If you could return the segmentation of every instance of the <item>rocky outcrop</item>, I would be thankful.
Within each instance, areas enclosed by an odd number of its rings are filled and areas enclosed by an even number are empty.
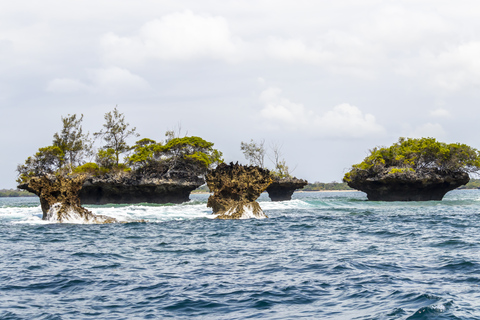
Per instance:
[[[267,187],[266,191],[268,192],[269,196],[272,201],[285,201],[290,200],[295,190],[302,188],[309,183],[305,180],[299,179],[294,177],[292,178],[280,178],[273,176],[272,178],[273,182]]]
[[[80,175],[69,177],[49,175],[47,176],[33,177],[27,182],[18,186],[18,188],[31,192],[39,196],[43,215],[42,219],[54,222],[67,223],[109,223],[118,222],[113,218],[100,215],[96,215],[81,206],[78,194],[81,189],[86,176]]]
[[[367,199],[375,201],[417,201],[442,200],[444,196],[447,192],[469,182],[469,175],[464,172],[441,172],[437,170],[430,170],[417,173],[414,171],[407,171],[391,173],[390,169],[387,169],[373,177],[367,177],[360,174],[354,176],[351,181],[347,181],[348,185],[353,188],[367,193]]]
[[[209,197],[207,207],[213,208],[213,214],[217,215],[216,219],[234,219],[257,218],[265,218],[267,217],[256,200],[264,190],[265,191],[272,181],[269,171],[255,166],[246,166],[230,163],[229,165],[225,164],[220,164],[216,169],[209,172],[206,177],[206,181],[209,188],[214,194]]]
[[[82,204],[106,204],[110,203],[115,204],[154,203],[164,204],[165,203],[181,203],[189,201],[189,193],[205,183],[202,178],[197,177],[186,179],[175,179],[159,178],[149,175],[131,174],[126,172],[124,173],[107,174],[102,176],[90,177],[86,179],[80,192],[80,199]]]

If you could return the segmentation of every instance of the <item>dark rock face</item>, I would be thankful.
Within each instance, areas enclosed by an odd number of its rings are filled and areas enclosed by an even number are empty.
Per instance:
[[[272,201],[286,201],[290,200],[295,190],[302,188],[309,183],[305,180],[294,178],[282,178],[272,177],[273,181],[267,188],[266,191],[268,192],[269,196]]]
[[[63,177],[51,175],[51,176],[32,177],[27,183],[19,185],[17,188],[29,191],[39,196],[43,215],[42,219],[54,222],[95,223],[109,223],[118,222],[113,218],[94,214],[80,205],[80,199],[78,195],[86,176]]]
[[[207,174],[206,181],[209,188],[214,194],[209,197],[207,207],[213,208],[213,213],[217,215],[217,219],[233,219],[256,218],[265,218],[267,217],[256,200],[272,181],[269,171],[255,166],[246,166],[230,163],[229,165],[225,164],[220,164],[216,169],[211,171]]]
[[[348,185],[353,188],[367,193],[367,199],[375,201],[415,201],[442,200],[444,196],[447,192],[469,182],[469,175],[464,172],[457,172],[443,173],[433,170],[421,173],[416,173],[412,171],[397,173],[389,173],[385,172],[375,177],[366,178],[358,177],[348,182]]]
[[[203,179],[197,177],[185,180],[157,178],[153,177],[137,175],[132,175],[128,173],[109,175],[98,177],[91,177],[85,180],[83,187],[80,191],[81,204],[105,204],[109,203],[116,204],[131,204],[148,202],[161,204],[168,203],[181,203],[189,201],[189,194],[204,183]]]

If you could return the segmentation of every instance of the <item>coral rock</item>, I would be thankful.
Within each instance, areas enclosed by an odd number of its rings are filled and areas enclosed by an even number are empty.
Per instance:
[[[267,188],[271,184],[272,180],[269,171],[255,166],[246,166],[230,163],[229,165],[225,164],[220,164],[216,169],[209,172],[206,177],[206,181],[209,188],[214,194],[209,197],[207,206],[212,208],[218,219],[266,218],[267,217],[256,200]]]
[[[469,182],[469,175],[464,172],[451,172],[447,173],[434,170],[418,173],[411,171],[390,173],[388,169],[377,176],[373,177],[366,177],[359,175],[347,183],[350,187],[367,193],[367,199],[375,201],[415,201],[442,200],[444,196],[447,192]]]
[[[204,183],[204,179],[198,177],[187,179],[171,179],[159,178],[153,175],[138,175],[127,173],[122,174],[108,175],[97,177],[90,177],[86,179],[80,192],[81,204],[108,204],[106,203],[121,204],[150,203],[181,203],[189,201],[189,194]]]
[[[285,201],[290,200],[295,190],[302,188],[309,183],[305,180],[299,179],[294,177],[292,178],[279,178],[274,176],[272,184],[269,185],[266,190],[268,192],[269,196],[272,201]]]
[[[39,196],[43,215],[42,219],[54,222],[79,223],[112,223],[117,221],[113,218],[94,214],[80,205],[80,199],[78,195],[86,177],[81,175],[70,177],[65,177],[61,176],[49,175],[50,176],[33,177],[26,183],[19,185],[18,188],[26,190]]]

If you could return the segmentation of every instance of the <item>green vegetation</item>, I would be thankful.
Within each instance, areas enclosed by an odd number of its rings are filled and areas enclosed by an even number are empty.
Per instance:
[[[109,173],[136,171],[140,173],[153,173],[157,176],[182,178],[197,177],[205,174],[207,170],[214,167],[223,161],[221,152],[213,148],[213,144],[197,136],[183,137],[176,137],[173,131],[169,131],[165,134],[167,138],[164,143],[146,138],[140,140],[131,148],[127,143],[127,138],[138,135],[135,128],[129,129],[129,124],[125,122],[125,116],[114,107],[114,111],[105,114],[105,122],[101,131],[94,133],[96,138],[101,138],[102,145],[97,151],[93,153],[93,143],[89,140],[88,135],[83,133],[81,123],[84,117],[75,115],[61,118],[63,127],[60,133],[55,133],[53,137],[53,145],[39,149],[33,156],[27,158],[24,164],[17,166],[18,176],[17,183],[26,183],[31,177],[55,174],[65,176],[69,175],[84,174],[97,176]],[[119,162],[121,154],[126,154],[124,163]],[[87,162],[87,158],[95,156],[95,162]]]
[[[480,189],[480,179],[470,179],[470,181],[465,185],[459,188],[460,189]]]
[[[248,143],[242,141],[241,144],[241,149],[250,165],[258,166],[259,167],[264,168],[264,159],[266,152],[264,145],[264,140],[259,141],[261,142],[255,142],[252,138],[251,141]]]
[[[35,197],[36,195],[32,193],[25,191],[21,190],[5,189],[0,189],[0,197]]]
[[[435,171],[442,173],[462,172],[471,173],[478,171],[480,168],[480,153],[475,149],[463,144],[456,143],[448,144],[436,141],[434,138],[423,138],[419,139],[405,138],[400,138],[398,142],[389,147],[374,148],[370,151],[370,155],[365,158],[360,164],[353,165],[351,170],[344,177],[344,182],[348,182],[360,177],[364,178],[368,177],[375,176],[388,170],[388,174],[393,174],[413,172],[420,173]]]
[[[102,138],[105,144],[99,151],[97,154],[97,158],[101,161],[106,161],[107,167],[119,166],[120,155],[128,151],[129,147],[126,141],[131,135],[137,137],[136,128],[128,129],[129,124],[125,122],[125,118],[123,114],[119,112],[116,106],[113,111],[105,114],[104,118],[106,122],[103,125],[103,129],[93,134],[97,138]]]
[[[203,185],[192,191],[192,193],[210,193],[210,190],[206,184]]]
[[[153,169],[157,171],[163,171],[168,178],[173,174],[187,171],[194,175],[201,175],[205,174],[207,170],[223,162],[222,156],[221,152],[213,148],[214,144],[199,137],[193,136],[180,138],[178,137],[172,137],[167,131],[166,136],[168,137],[164,144],[151,139],[144,139],[137,141],[133,148],[133,152],[130,156],[126,158],[126,163],[136,170],[140,170],[144,169],[149,171]]]
[[[281,179],[286,178],[292,178],[290,169],[287,165],[285,160],[282,156],[281,147],[277,144],[274,143],[270,146],[268,154],[264,145],[265,141],[255,142],[252,138],[249,143],[241,142],[241,149],[245,157],[251,166],[252,165],[257,166],[266,169],[264,162],[265,154],[270,159],[274,166],[273,170],[270,170],[272,175]]]
[[[333,181],[335,182],[326,183],[319,182],[311,183],[305,186],[302,190],[303,191],[327,191],[346,190],[355,190],[351,188],[345,183],[341,183],[337,182]]]
[[[78,120],[76,114],[61,118],[63,125],[62,132],[54,134],[53,145],[54,147],[58,147],[61,151],[62,157],[60,166],[67,168],[71,171],[77,166],[81,164],[83,159],[86,154],[90,153],[92,144],[88,137],[88,133],[84,135],[81,124],[83,117],[83,113]]]

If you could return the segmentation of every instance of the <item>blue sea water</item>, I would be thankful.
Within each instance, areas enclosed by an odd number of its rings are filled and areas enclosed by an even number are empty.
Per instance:
[[[258,200],[269,218],[260,220],[211,220],[211,210],[206,207],[207,195],[192,195],[190,202],[180,205],[124,205],[86,206],[95,213],[109,215],[124,221],[143,219],[147,222],[99,225],[46,223],[42,221],[38,198],[0,198],[0,319],[272,319],[480,319],[480,190],[457,190],[450,192],[441,202],[370,202],[362,192],[295,193],[291,202],[270,202],[265,193]]]

